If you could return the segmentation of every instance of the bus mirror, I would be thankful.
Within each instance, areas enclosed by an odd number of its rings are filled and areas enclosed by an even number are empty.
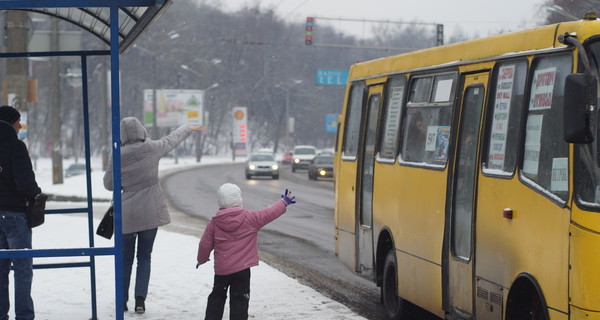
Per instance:
[[[591,131],[590,122],[591,110],[595,107],[597,96],[597,80],[591,74],[577,73],[566,76],[564,98],[564,119],[563,124],[565,141],[569,143],[590,143],[594,141],[594,137]]]

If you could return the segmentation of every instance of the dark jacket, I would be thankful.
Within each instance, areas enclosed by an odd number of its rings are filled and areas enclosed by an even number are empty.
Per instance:
[[[1,169],[0,176],[0,210],[19,212],[25,212],[26,208],[26,199],[31,199],[41,192],[35,180],[35,176],[27,148],[24,142],[18,139],[15,129],[8,123],[4,121],[0,121],[0,165]]]

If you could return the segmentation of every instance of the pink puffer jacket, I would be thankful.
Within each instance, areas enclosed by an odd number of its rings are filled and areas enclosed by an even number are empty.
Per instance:
[[[221,209],[216,213],[207,225],[204,233],[200,241],[197,258],[197,263],[202,264],[209,260],[210,251],[214,250],[214,270],[216,275],[228,275],[259,264],[257,237],[257,232],[264,226],[282,215],[286,210],[286,205],[281,199],[275,203],[267,208],[260,210],[248,210],[240,207],[236,207]]]

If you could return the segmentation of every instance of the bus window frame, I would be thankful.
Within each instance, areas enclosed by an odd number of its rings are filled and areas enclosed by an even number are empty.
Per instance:
[[[528,96],[528,88],[530,73],[532,62],[528,60],[526,56],[499,60],[495,62],[493,69],[491,73],[488,85],[489,91],[486,103],[484,118],[483,138],[481,152],[480,165],[481,171],[483,176],[510,180],[515,177],[515,173],[520,169],[520,161],[522,149],[521,145],[524,138],[524,119],[527,113],[525,109]],[[497,86],[496,78],[499,67],[512,64],[519,64],[525,62],[525,75],[521,108],[520,112],[516,114],[520,117],[520,122],[518,127],[517,140],[515,143],[516,152],[515,157],[515,162],[511,172],[486,168],[487,159],[489,156],[489,146],[493,120],[495,96],[497,92],[496,86]]]
[[[569,67],[569,74],[573,73],[574,60],[573,56],[574,52],[572,49],[567,51],[563,51],[550,53],[544,53],[533,56],[528,67],[528,75],[526,85],[525,97],[524,101],[527,104],[523,106],[522,121],[520,132],[519,150],[517,166],[518,170],[518,176],[519,180],[522,184],[548,199],[560,207],[563,208],[567,207],[573,190],[569,184],[566,199],[560,197],[544,187],[537,182],[524,175],[523,171],[526,135],[527,118],[529,114],[529,100],[531,93],[531,85],[538,62],[542,59],[550,57],[558,57],[563,56],[569,58],[571,63]],[[571,154],[569,144],[567,143],[568,152],[567,153],[567,163],[570,163]],[[568,179],[570,180],[573,174],[568,165]],[[561,104],[560,108],[564,108]]]
[[[448,166],[448,158],[443,165],[429,162],[419,162],[403,159],[404,144],[406,139],[405,133],[408,110],[412,108],[419,110],[424,110],[432,108],[450,108],[450,124],[451,128],[450,135],[454,134],[452,129],[453,123],[452,121],[454,112],[460,96],[459,92],[461,85],[461,73],[457,66],[451,68],[447,68],[432,70],[424,73],[410,74],[408,81],[408,89],[406,95],[402,113],[401,124],[402,131],[400,133],[397,161],[401,166],[424,168],[433,170],[442,171]],[[429,102],[422,102],[412,103],[410,102],[413,83],[417,79],[426,77],[432,77],[431,87],[429,91]],[[449,100],[442,102],[434,102],[434,95],[433,88],[435,87],[437,76],[454,75]]]
[[[359,150],[358,149],[361,139],[360,134],[357,137],[356,145],[356,149],[353,155],[347,155],[346,152],[347,141],[349,138],[348,130],[348,126],[353,109],[349,107],[353,104],[352,96],[354,88],[360,85],[362,86],[362,98],[360,103],[360,107],[355,110],[360,111],[360,114],[358,124],[358,132],[361,133],[364,113],[366,102],[368,95],[368,87],[365,80],[359,80],[352,82],[350,89],[348,91],[348,95],[347,104],[345,109],[347,113],[344,113],[344,130],[341,149],[341,157],[342,161],[353,162],[357,160]]]
[[[381,119],[377,147],[376,162],[378,163],[394,165],[395,164],[400,152],[400,143],[402,132],[403,117],[408,93],[408,85],[409,81],[406,74],[396,74],[388,77],[384,86],[382,108],[380,117]],[[395,140],[394,153],[393,158],[381,157],[381,151],[383,147],[384,140],[384,136],[386,133],[386,124],[390,100],[390,90],[391,82],[399,79],[403,79],[404,85],[403,83],[404,88],[402,94],[399,110],[399,117]]]
[[[587,144],[578,144],[574,146],[573,159],[573,199],[577,206],[580,209],[592,212],[600,212],[600,203],[596,203],[585,200],[582,199],[581,193],[581,183],[578,177],[582,171],[587,171],[581,168],[582,164],[580,159],[582,156],[582,149]],[[596,127],[593,131],[595,138],[595,140],[589,144],[593,145],[592,150],[593,153],[598,153],[598,139],[600,139],[600,110],[596,110]],[[587,39],[583,44],[583,45],[588,53],[592,52],[591,45],[600,45],[600,36],[594,36]],[[590,57],[589,56],[593,71],[592,73],[599,79],[600,79],[600,60],[595,60]],[[584,72],[584,67],[582,63],[578,64],[577,72]],[[600,89],[598,96],[600,101]],[[598,158],[599,154],[596,154],[596,158]],[[600,86],[600,80],[599,82],[599,88]]]

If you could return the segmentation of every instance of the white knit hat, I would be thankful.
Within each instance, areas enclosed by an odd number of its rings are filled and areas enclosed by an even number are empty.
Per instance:
[[[241,207],[242,203],[241,190],[236,184],[226,183],[219,187],[218,192],[218,197],[217,201],[220,209],[235,207]]]

